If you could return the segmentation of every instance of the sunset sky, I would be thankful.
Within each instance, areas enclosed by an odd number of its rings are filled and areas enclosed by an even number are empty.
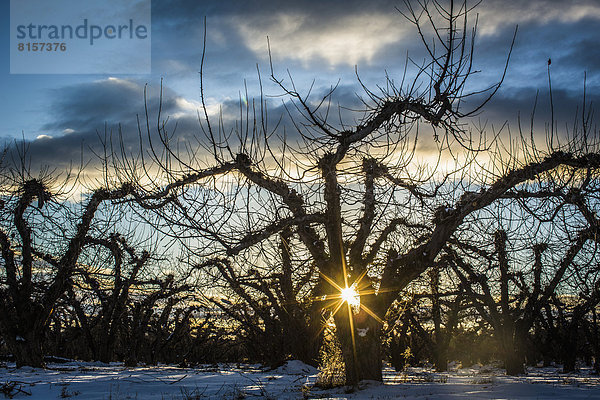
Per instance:
[[[155,105],[161,77],[164,85],[163,114],[179,122],[179,130],[185,134],[198,132],[197,111],[200,106],[199,71],[202,52],[203,18],[207,19],[207,48],[205,70],[205,94],[210,107],[225,104],[225,110],[236,108],[246,80],[250,96],[258,94],[257,64],[267,81],[269,70],[267,35],[270,40],[275,72],[286,78],[288,69],[300,88],[308,88],[314,78],[314,93],[325,93],[331,85],[340,82],[336,98],[341,104],[356,104],[355,93],[360,91],[354,72],[356,65],[363,81],[371,87],[385,83],[385,74],[401,79],[406,55],[422,61],[423,52],[414,29],[394,7],[403,8],[403,3],[391,1],[262,1],[164,0],[152,2],[152,73],[140,75],[61,75],[9,74],[9,1],[4,0],[0,10],[2,33],[1,50],[3,55],[0,76],[2,95],[0,99],[0,140],[6,143],[23,137],[30,142],[33,165],[63,166],[70,158],[79,159],[80,151],[97,142],[97,133],[121,124],[126,143],[137,144],[136,114],[144,112],[143,89],[146,82],[150,88],[150,106]],[[473,77],[472,88],[477,89],[493,83],[501,74],[515,26],[520,26],[505,84],[480,118],[499,125],[506,120],[514,127],[518,112],[528,117],[539,90],[538,118],[549,122],[547,60],[551,58],[552,85],[559,127],[572,122],[583,91],[583,73],[587,71],[587,100],[597,100],[600,93],[600,50],[598,28],[600,20],[600,0],[567,1],[535,0],[511,1],[486,0],[474,10],[471,21],[479,14],[478,34],[474,68],[482,72]],[[269,99],[274,110],[280,110],[281,98],[275,97]],[[276,95],[282,92],[268,83],[264,93]]]

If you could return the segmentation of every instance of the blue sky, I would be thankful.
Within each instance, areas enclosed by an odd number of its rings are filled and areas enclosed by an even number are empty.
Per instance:
[[[178,131],[192,135],[198,131],[196,112],[200,104],[199,71],[202,51],[203,19],[207,19],[207,49],[204,81],[206,98],[211,108],[225,103],[225,110],[234,110],[246,80],[250,96],[258,95],[257,63],[267,79],[269,68],[266,36],[270,39],[275,72],[285,77],[289,69],[299,88],[307,88],[315,80],[315,93],[323,92],[340,80],[337,98],[343,105],[356,103],[355,93],[360,91],[354,73],[356,65],[362,79],[371,87],[385,83],[385,73],[400,80],[406,54],[416,59],[423,55],[413,28],[394,8],[403,8],[402,1],[305,1],[286,2],[271,0],[260,1],[164,0],[152,2],[152,73],[139,75],[96,74],[92,75],[11,75],[9,55],[9,1],[3,0],[0,11],[2,35],[0,50],[3,54],[0,75],[0,113],[3,122],[0,126],[0,140],[6,143],[23,137],[29,142],[33,165],[63,166],[70,159],[79,159],[83,147],[86,157],[92,157],[87,148],[97,144],[97,133],[121,125],[126,144],[134,147],[137,142],[136,115],[144,111],[143,92],[145,83],[149,86],[150,106],[156,106],[161,78],[164,86],[163,115],[179,122]],[[515,26],[520,26],[506,81],[495,99],[480,117],[498,125],[506,120],[514,127],[518,112],[529,115],[537,90],[540,94],[538,113],[539,120],[549,121],[547,61],[550,57],[556,115],[560,127],[573,120],[576,108],[581,102],[584,72],[587,73],[587,100],[597,100],[600,93],[600,48],[597,31],[600,20],[600,1],[585,0],[564,2],[548,0],[514,1],[485,0],[472,12],[479,14],[478,38],[475,53],[475,69],[482,71],[473,77],[473,87],[482,87],[493,83],[500,75]],[[281,93],[272,85],[265,84],[265,93],[275,95]],[[274,111],[280,110],[281,98],[272,98]]]

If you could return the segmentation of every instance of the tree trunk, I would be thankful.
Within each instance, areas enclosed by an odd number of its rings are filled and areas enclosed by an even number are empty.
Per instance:
[[[594,361],[593,366],[595,374],[600,374],[600,341],[598,329],[598,320],[597,316],[596,307],[592,307],[592,327],[590,333],[592,337],[591,341],[593,348],[594,357]]]
[[[43,339],[43,335],[33,330],[31,330],[14,336],[14,338],[10,338],[7,343],[15,358],[17,368],[25,366],[29,366],[37,368],[42,368],[45,366],[44,359],[44,355],[42,345]]]
[[[522,342],[518,334],[512,329],[513,323],[508,326],[503,327],[502,338],[502,344],[506,374],[512,376],[517,375],[521,375],[525,373],[525,358],[523,354]]]
[[[68,298],[72,307],[75,311],[80,328],[83,332],[90,351],[92,360],[98,360],[98,353],[97,344],[92,332],[89,321],[88,317],[76,297],[72,287],[69,287],[67,290]]]
[[[506,370],[506,374],[512,376],[517,375],[521,375],[525,373],[524,361],[522,356],[519,352],[515,350],[505,349],[505,353],[504,360]]]
[[[576,361],[576,354],[575,352],[571,352],[565,351],[565,356],[563,362],[563,373],[569,373],[574,372],[577,370]]]
[[[284,305],[284,314],[280,316],[282,323],[286,346],[288,352],[294,358],[314,367],[318,367],[320,358],[319,353],[323,340],[323,331],[322,327],[323,313],[322,302],[314,301],[308,308],[302,308],[293,297],[288,304]],[[319,298],[324,294],[322,290],[322,285],[318,285],[312,293],[312,297]]]
[[[140,350],[142,346],[142,342],[144,338],[144,333],[142,329],[142,324],[136,322],[136,313],[134,310],[134,319],[133,323],[129,326],[129,333],[126,338],[128,344],[125,346],[127,353],[124,358],[124,363],[126,367],[134,367],[138,364],[140,356]]]
[[[562,344],[563,354],[563,372],[566,373],[575,372],[577,368],[576,362],[577,358],[578,336],[578,322],[577,320],[578,316],[574,313],[572,322],[568,325],[566,334],[565,339]]]
[[[390,361],[395,370],[399,372],[400,371],[404,370],[407,363],[405,352],[408,346],[408,343],[406,335],[408,330],[408,323],[405,319],[404,321],[402,321],[400,332],[393,331],[392,334],[390,346]]]
[[[37,368],[44,368],[44,362],[43,341],[47,327],[39,319],[41,311],[36,305],[24,300],[16,307],[6,307],[7,309],[1,310],[0,319],[0,330],[6,342],[8,348],[12,353],[15,358],[17,368],[24,366],[29,366]]]
[[[293,332],[288,331],[288,335],[287,340],[289,344],[289,351],[293,358],[297,359],[309,365],[317,367],[319,363],[319,351],[322,340],[322,335],[319,331],[315,331],[310,325],[306,327],[296,327],[297,329]]]
[[[382,368],[381,345],[380,335],[381,329],[381,324],[370,316],[362,309],[357,314],[353,314],[345,302],[334,317],[336,325],[336,333],[340,343],[344,360],[346,373],[346,385],[356,385],[362,380],[367,380],[382,381]],[[352,331],[349,316],[352,317],[353,329]]]
[[[98,360],[105,363],[109,363],[114,361],[114,345],[115,339],[107,331],[101,328],[98,333],[100,336],[99,340],[98,353]]]
[[[139,355],[138,357],[140,345],[138,340],[135,337],[130,345],[127,353],[124,360],[124,365],[127,367],[136,367],[139,361]]]
[[[445,343],[439,344],[441,343],[436,343],[435,348],[435,355],[434,364],[437,372],[445,372],[448,370],[447,351],[447,347]]]
[[[440,295],[439,291],[440,285],[440,267],[438,263],[429,271],[432,307],[432,317],[434,324],[434,331],[435,343],[433,343],[434,363],[437,372],[443,372],[447,371],[447,343],[446,336],[442,331],[442,310],[440,300]]]

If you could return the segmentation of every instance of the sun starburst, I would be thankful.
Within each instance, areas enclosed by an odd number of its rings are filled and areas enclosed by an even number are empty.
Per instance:
[[[360,310],[360,294],[357,290],[355,285],[351,285],[350,287],[342,288],[341,293],[341,300],[347,303],[351,307],[354,314],[357,314]]]
[[[380,323],[383,323],[382,319],[378,316],[363,302],[361,302],[361,296],[371,295],[377,292],[374,289],[370,288],[363,282],[363,279],[366,275],[366,270],[350,285],[346,282],[343,286],[336,283],[333,279],[322,273],[321,276],[330,284],[335,288],[337,292],[332,294],[326,295],[316,300],[333,300],[333,302],[327,306],[333,308],[332,314],[335,315],[345,303],[347,305],[352,314],[358,314],[362,310],[371,316]]]

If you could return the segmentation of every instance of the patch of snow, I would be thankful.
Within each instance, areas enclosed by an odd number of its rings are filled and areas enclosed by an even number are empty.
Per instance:
[[[369,328],[369,327],[365,328],[357,328],[358,334],[361,337],[365,337],[367,335]]]
[[[448,361],[447,367],[449,371],[455,371],[461,368],[462,368],[462,364],[460,362],[456,361],[450,361],[449,363]]]
[[[266,371],[258,365],[230,364],[205,365],[194,368],[181,368],[163,365],[147,367],[126,368],[121,362],[108,364],[72,361],[63,364],[49,363],[47,369],[25,368],[16,369],[14,363],[0,364],[0,376],[3,383],[14,383],[15,387],[29,394],[15,393],[15,398],[54,399],[67,396],[74,399],[98,400],[111,398],[118,399],[147,399],[151,400],[204,398],[213,399],[248,398],[294,399],[313,398],[344,399],[390,399],[394,398],[415,399],[508,399],[531,400],[538,399],[569,400],[600,399],[600,377],[593,375],[590,368],[582,368],[580,372],[567,375],[560,373],[560,367],[528,368],[527,375],[514,377],[504,375],[504,371],[492,365],[484,366],[477,364],[468,368],[460,368],[459,363],[453,363],[456,372],[436,373],[431,368],[413,367],[399,373],[386,366],[383,372],[383,383],[368,381],[361,382],[357,390],[349,393],[346,388],[321,389],[315,386],[317,369],[293,359],[274,371]]]
[[[315,375],[319,372],[316,368],[302,362],[298,360],[291,360],[286,362],[286,363],[275,370],[273,372],[277,374],[286,375],[284,374],[293,375]]]

